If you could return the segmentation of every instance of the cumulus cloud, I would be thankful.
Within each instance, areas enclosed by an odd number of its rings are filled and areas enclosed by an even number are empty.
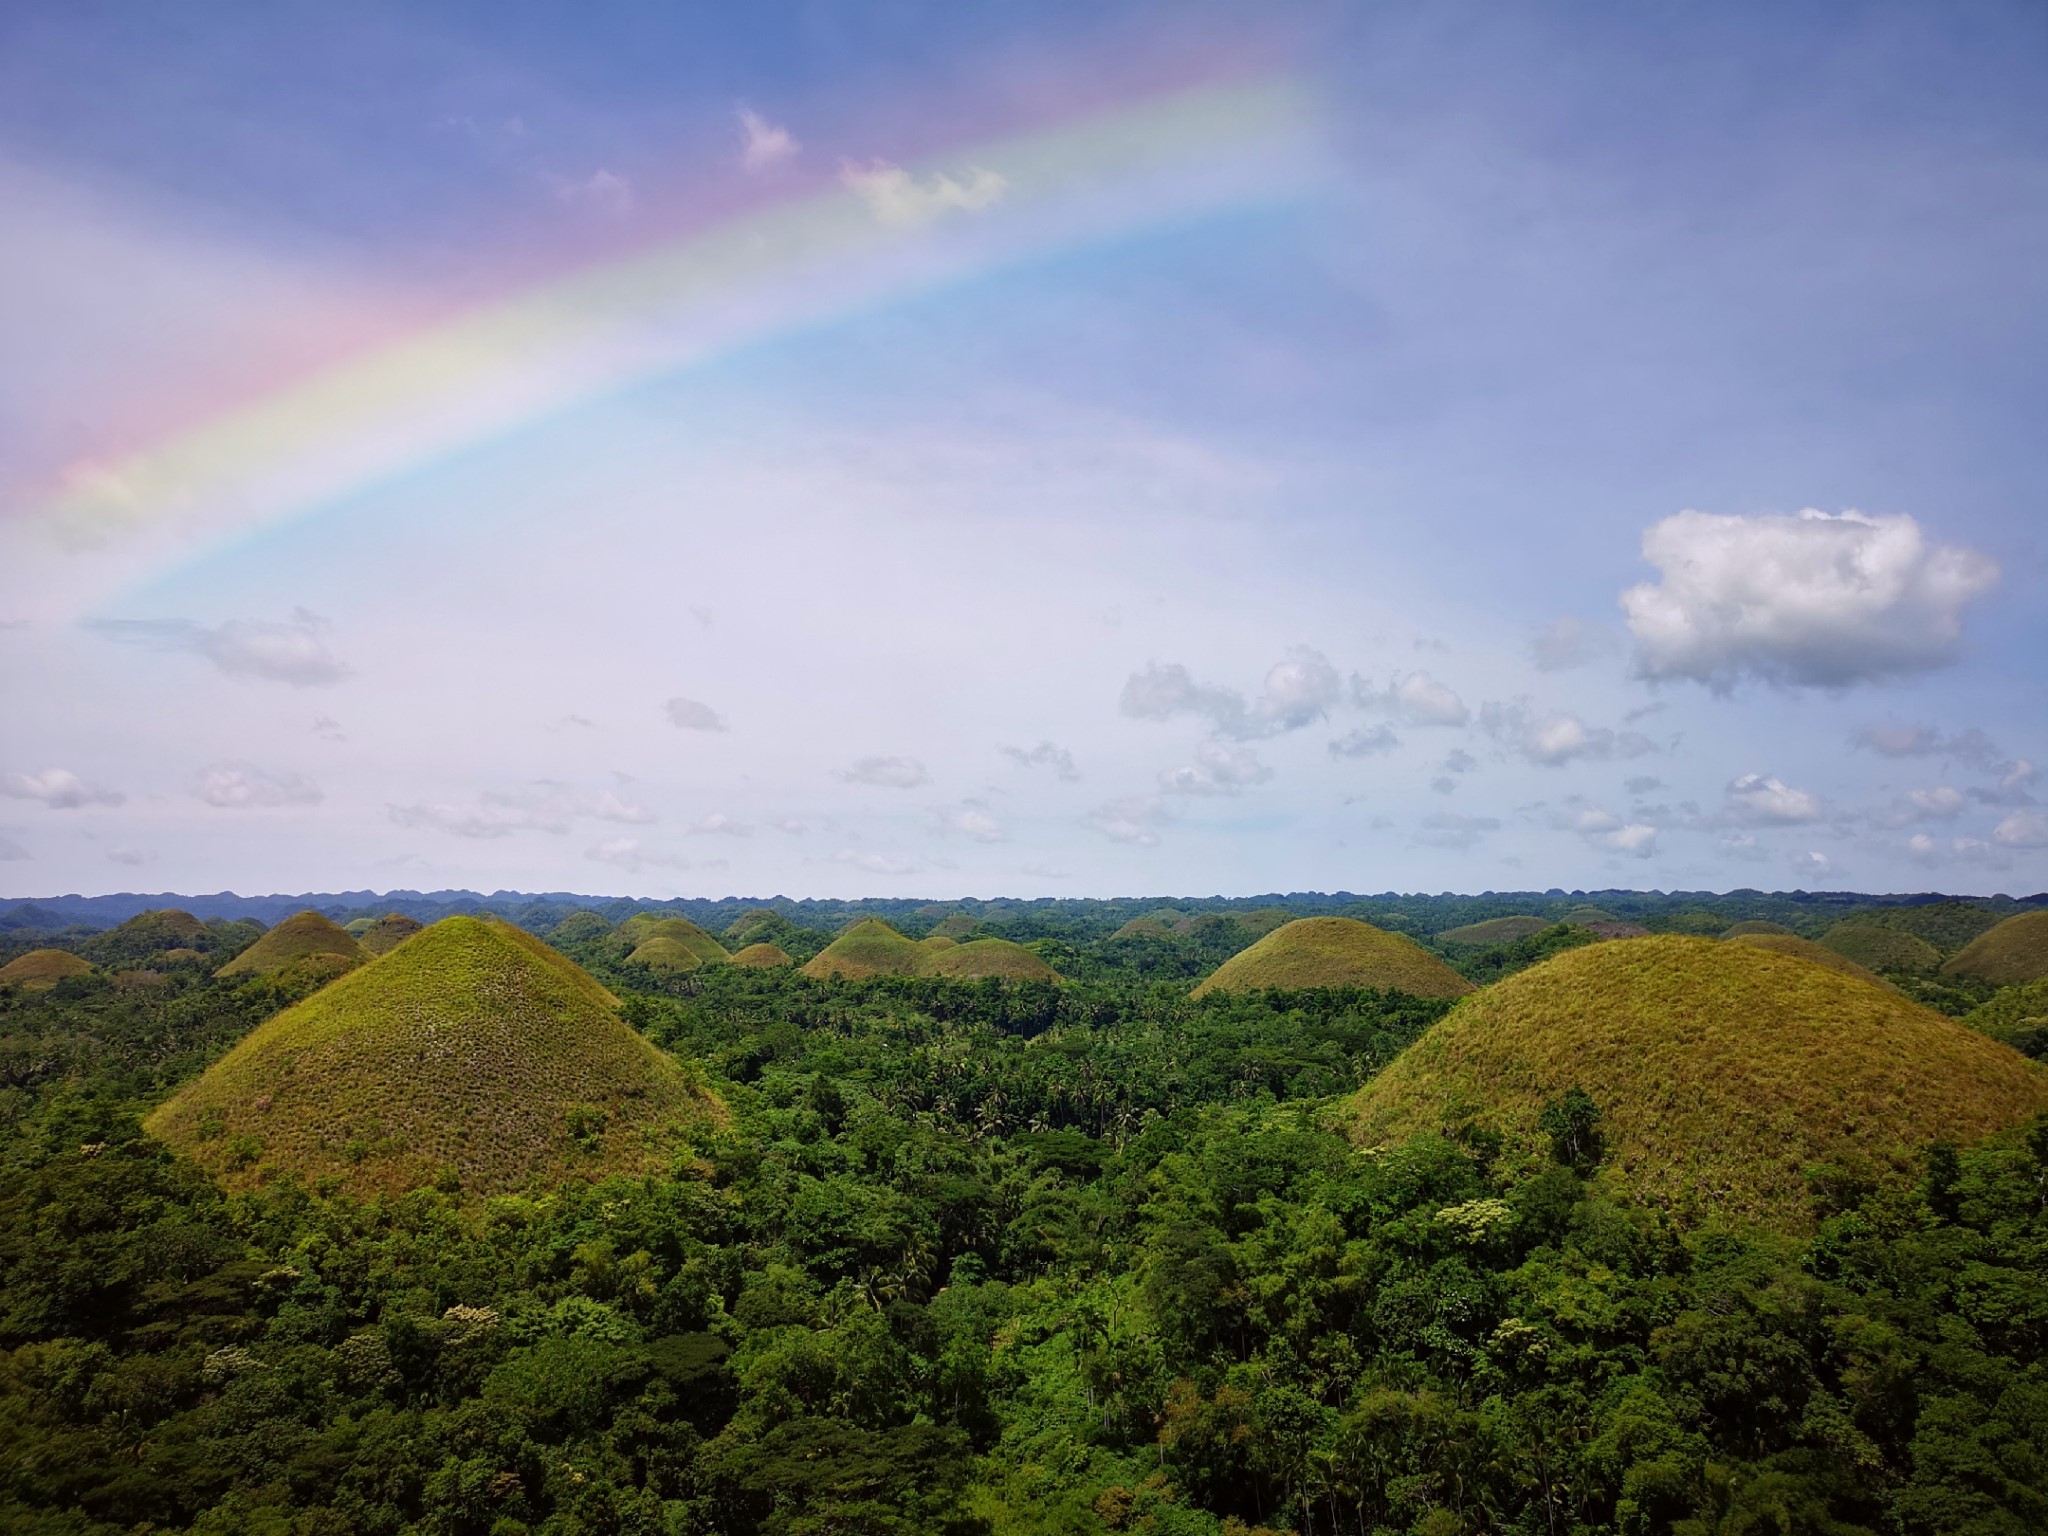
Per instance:
[[[1389,715],[1411,726],[1461,726],[1470,722],[1471,712],[1458,694],[1426,673],[1418,671],[1391,677],[1384,688],[1377,688],[1356,675],[1352,679],[1353,699],[1359,706],[1378,713]]]
[[[1862,727],[1850,737],[1852,746],[1889,758],[1944,758],[1981,771],[1998,771],[2003,755],[1981,730],[1972,727],[1949,735],[1925,724],[1887,724]]]
[[[1415,841],[1426,845],[1457,850],[1470,849],[1486,834],[1499,829],[1501,824],[1497,817],[1469,816],[1446,812],[1436,812],[1422,818]]]
[[[1627,823],[1598,836],[1599,843],[1611,851],[1633,857],[1647,859],[1654,856],[1657,850],[1657,828],[1641,823]]]
[[[1998,823],[1992,834],[1992,841],[2003,848],[2032,850],[2048,847],[2048,814],[2038,810],[2014,811]]]
[[[207,767],[201,775],[195,793],[205,804],[228,809],[266,808],[319,803],[324,798],[318,786],[297,773],[267,771],[246,763],[221,763]]]
[[[1731,819],[1749,825],[1795,825],[1819,821],[1824,813],[1824,807],[1819,797],[1811,792],[1793,787],[1778,778],[1751,773],[1735,779],[1725,789],[1725,803]]]
[[[722,732],[728,729],[725,719],[710,706],[697,700],[679,696],[667,700],[665,711],[670,723],[680,729],[715,732]]]
[[[1794,516],[1743,516],[1684,511],[1657,523],[1643,536],[1643,554],[1662,579],[1625,590],[1620,602],[1637,645],[1636,672],[1648,679],[1692,679],[1724,692],[1746,675],[1786,686],[1840,687],[1938,667],[1954,659],[1961,637],[1963,609],[1998,580],[1997,564],[1976,550],[1930,542],[1911,516],[1833,515],[1809,509]]]
[[[0,777],[0,792],[14,798],[39,801],[50,809],[75,809],[97,805],[120,805],[126,797],[119,792],[89,783],[68,769],[53,767],[34,773],[10,773]]]
[[[1390,727],[1382,724],[1374,726],[1360,726],[1328,743],[1328,750],[1332,755],[1354,758],[1360,758],[1393,751],[1400,746],[1400,740]]]
[[[2002,772],[1998,784],[1992,788],[1975,787],[1970,790],[1971,797],[1981,803],[2004,806],[2033,804],[2033,796],[2026,787],[2038,774],[2037,766],[2024,758],[2001,765]]]
[[[557,197],[566,204],[591,209],[610,217],[619,217],[632,212],[637,200],[636,190],[630,178],[600,167],[586,177],[550,177],[550,182]]]
[[[329,686],[349,675],[349,669],[333,652],[327,641],[328,621],[304,609],[297,609],[287,622],[234,620],[214,627],[183,620],[113,620],[92,622],[91,629],[116,640],[200,655],[228,676],[278,682],[297,687]]]
[[[1831,878],[1835,871],[1833,861],[1825,854],[1819,851],[1810,850],[1793,856],[1790,862],[1796,876],[1819,880]]]
[[[701,817],[684,829],[687,836],[716,835],[743,837],[751,835],[753,829],[745,823],[737,820],[722,812],[714,812]]]
[[[2010,867],[2010,854],[2007,848],[1974,837],[1960,836],[1943,841],[1923,832],[1914,834],[1907,841],[1907,851],[1916,863],[1929,866],[1948,863],[1958,863],[1992,869],[2004,870]]]
[[[1900,828],[1922,822],[1953,820],[1967,808],[1969,800],[1961,791],[1949,786],[1936,786],[1911,790],[1895,799],[1892,804],[1873,818],[1878,825],[1890,828]]]
[[[1090,827],[1111,841],[1135,846],[1152,847],[1159,843],[1158,829],[1171,820],[1164,804],[1159,798],[1142,796],[1118,799],[1107,803],[1090,812],[1087,820]]]
[[[1568,614],[1536,631],[1529,641],[1529,654],[1539,670],[1547,672],[1563,671],[1588,665],[1615,653],[1618,648],[1615,638],[1605,627],[1588,623]]]
[[[942,830],[985,843],[998,843],[1006,840],[1005,828],[984,802],[969,799],[956,806],[940,809],[938,816]]]
[[[737,109],[737,117],[742,136],[741,164],[748,172],[761,172],[789,161],[800,151],[801,145],[788,128],[770,121],[752,109],[744,106]]]
[[[1309,647],[1297,646],[1267,672],[1257,695],[1249,701],[1236,689],[1196,681],[1184,664],[1153,662],[1126,681],[1119,700],[1119,711],[1130,718],[1164,720],[1187,714],[1206,719],[1219,735],[1242,740],[1268,736],[1301,728],[1321,718],[1342,696],[1341,678],[1325,657]]]
[[[1479,718],[1484,731],[1533,764],[1558,767],[1577,759],[1601,760],[1635,758],[1656,751],[1655,745],[1642,733],[1589,725],[1569,712],[1534,713],[1526,700],[1509,703],[1486,703]]]
[[[1027,768],[1042,767],[1050,768],[1059,780],[1069,782],[1078,781],[1081,777],[1072,754],[1069,750],[1048,740],[1043,740],[1029,749],[1005,745],[996,749],[1019,766]]]
[[[679,856],[648,848],[637,839],[629,837],[616,837],[599,841],[584,852],[586,859],[635,872],[648,868],[688,869],[690,864]]]
[[[1218,741],[1206,741],[1196,746],[1194,763],[1163,771],[1159,776],[1160,787],[1165,793],[1187,795],[1230,795],[1270,779],[1273,771],[1261,762],[1249,747],[1229,745]]]
[[[904,227],[920,225],[951,211],[978,212],[1000,202],[1007,189],[1007,181],[1001,174],[982,168],[969,169],[959,178],[935,172],[920,179],[902,167],[878,158],[865,165],[847,162],[841,166],[840,182],[860,198],[879,223]]]
[[[836,776],[847,782],[877,787],[909,790],[930,783],[930,776],[921,761],[907,756],[869,756],[861,759]]]

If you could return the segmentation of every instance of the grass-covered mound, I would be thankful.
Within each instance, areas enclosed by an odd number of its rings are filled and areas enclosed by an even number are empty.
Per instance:
[[[383,955],[422,929],[424,925],[409,916],[394,912],[377,919],[356,936],[359,943],[373,955]]]
[[[1354,919],[1336,917],[1303,918],[1284,924],[1224,963],[1193,991],[1195,998],[1213,992],[1242,993],[1260,990],[1341,987],[1394,990],[1421,997],[1450,998],[1472,991],[1472,984],[1411,940]]]
[[[700,969],[705,963],[700,956],[673,938],[665,935],[658,935],[647,939],[635,947],[626,958],[630,961],[662,974],[680,974]]]
[[[87,974],[93,969],[88,962],[66,951],[54,949],[37,949],[21,955],[0,968],[0,984],[14,985],[25,990],[44,990],[71,976]]]
[[[732,956],[731,964],[742,969],[766,969],[786,967],[794,964],[793,957],[773,943],[757,942],[744,947]]]
[[[951,913],[942,918],[930,931],[929,937],[941,937],[958,941],[963,940],[973,933],[979,925],[979,919],[967,913]]]
[[[2048,977],[2048,910],[2026,912],[2009,918],[1971,941],[1942,967],[1944,974],[1976,977],[2006,986]]]
[[[1846,921],[1885,927],[1911,934],[1925,940],[1946,956],[1997,925],[2000,920],[1997,910],[1978,903],[1964,900],[1943,900],[1902,906],[1880,907],[1856,914]]]
[[[1873,971],[1931,972],[1941,964],[1941,951],[1924,938],[1901,929],[1865,922],[1847,921],[1835,925],[1818,941],[1820,945]]]
[[[1760,935],[1783,936],[1797,936],[1794,930],[1782,924],[1765,920],[1749,920],[1735,923],[1720,934],[1725,940]]]
[[[1532,1163],[1547,1155],[1541,1112],[1578,1087],[1598,1106],[1608,1177],[1625,1194],[1669,1207],[1688,1222],[1718,1217],[1798,1230],[1810,1224],[1806,1170],[1822,1165],[1870,1181],[1915,1171],[1924,1148],[1936,1139],[1971,1142],[2048,1107],[2048,1074],[1986,1036],[1912,1003],[1886,988],[1749,944],[1668,936],[1575,949],[1463,1000],[1351,1100],[1346,1117],[1355,1140],[1377,1146],[1420,1132],[1492,1131],[1511,1160]]]
[[[1733,936],[1725,942],[1758,948],[1799,959],[1878,985],[1887,985],[1876,974],[1841,954],[1793,934],[1750,933]]]
[[[352,919],[341,926],[352,937],[360,941],[362,937],[369,929],[375,925],[378,919],[366,915]]]
[[[641,949],[652,941],[669,941],[693,956],[701,964],[724,963],[730,959],[730,952],[712,935],[696,924],[680,917],[657,917],[642,913],[620,926],[620,934],[633,939]]]
[[[1171,939],[1174,931],[1165,923],[1154,917],[1142,916],[1128,920],[1110,935],[1110,942],[1138,939]]]
[[[920,949],[932,953],[958,947],[958,941],[951,936],[934,933],[917,942]]]
[[[573,963],[515,926],[458,916],[434,924],[377,963],[360,968],[261,1025],[148,1118],[146,1129],[235,1189],[283,1172],[354,1193],[396,1192],[453,1176],[467,1194],[502,1193],[563,1178],[637,1174],[669,1166],[673,1148],[692,1126],[724,1119],[720,1103],[619,1018],[613,996]]]
[[[2036,1059],[2048,1056],[2048,979],[2004,987],[1963,1018],[1965,1024],[1991,1036]]]
[[[341,927],[316,911],[305,911],[279,923],[217,970],[220,976],[268,974],[296,967],[308,970],[338,972],[354,968],[373,956]]]
[[[1056,982],[1061,979],[1056,971],[1033,952],[1008,940],[986,938],[952,946],[927,954],[922,969],[924,974],[957,979],[1001,978],[1006,980]]]
[[[1576,926],[1589,927],[1595,924],[1620,922],[1615,914],[1594,906],[1581,904],[1568,910],[1559,917],[1558,921]]]
[[[1486,920],[1446,930],[1437,936],[1440,943],[1459,946],[1486,947],[1510,943],[1533,936],[1553,926],[1551,920],[1535,916],[1517,915]]]
[[[802,968],[805,975],[815,979],[857,979],[879,975],[911,975],[921,970],[928,952],[878,919],[865,919],[850,926]]]
[[[552,943],[559,945],[578,945],[599,943],[614,936],[614,927],[600,914],[587,908],[569,914],[547,931],[546,937]]]

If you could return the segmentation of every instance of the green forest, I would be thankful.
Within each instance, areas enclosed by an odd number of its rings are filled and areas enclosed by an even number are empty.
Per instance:
[[[906,958],[897,972],[816,974],[848,912],[669,910],[732,954],[772,945],[787,963],[656,962],[630,907],[512,912],[617,999],[616,1016],[724,1107],[632,1175],[599,1168],[606,1106],[572,1107],[559,1143],[560,1177],[480,1189],[454,1164],[408,1188],[367,1192],[269,1163],[276,1143],[223,1120],[191,1156],[145,1131],[144,1120],[268,1020],[327,995],[340,1006],[422,941],[336,960],[301,943],[275,965],[220,969],[262,939],[258,920],[7,928],[0,958],[76,954],[0,980],[0,1526],[21,1536],[175,1532],[260,1536],[826,1536],[1681,1533],[1685,1536],[2027,1536],[2048,1529],[2048,1115],[2005,1112],[1996,1132],[1915,1141],[1882,1111],[1850,1127],[1851,1151],[1799,1165],[1800,1209],[1761,1223],[1644,1197],[1628,1162],[1632,1089],[1590,1075],[1535,1086],[1524,1116],[1446,1109],[1440,1125],[1390,1141],[1360,1141],[1346,1107],[1464,1002],[1354,983],[1192,992],[1197,981],[1323,906],[1276,898],[1262,906],[877,913],[927,955],[961,939],[1012,940],[1058,979],[946,975]],[[1853,1030],[1882,997],[1967,1055],[2035,1105],[2048,982],[1952,964],[2022,907],[1959,903],[1818,912],[1757,900],[1589,906],[1560,894],[1518,938],[1439,936],[1505,914],[1471,901],[1354,907],[1477,1000],[1630,953],[1720,965],[1750,927],[1841,961],[1743,948],[1741,983],[1826,989],[1824,1027]],[[1873,933],[1911,935],[1920,949],[1849,961]]]

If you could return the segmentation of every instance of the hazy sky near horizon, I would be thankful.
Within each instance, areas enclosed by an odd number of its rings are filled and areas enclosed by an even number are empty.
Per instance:
[[[2042,891],[2048,880],[2048,178],[2048,12],[2036,5],[1471,6],[222,4],[18,4],[0,24],[0,894],[476,886],[653,895],[1004,895],[1598,887]]]

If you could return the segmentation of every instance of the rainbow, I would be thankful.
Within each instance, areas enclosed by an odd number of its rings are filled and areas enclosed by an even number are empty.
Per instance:
[[[1218,210],[1298,196],[1314,173],[1303,101],[1288,80],[1264,77],[1178,90],[1030,132],[966,146],[911,172],[850,173],[834,184],[588,265],[329,366],[124,457],[75,468],[64,485],[5,530],[24,617],[59,622],[92,616],[136,589],[267,528],[314,514],[475,445],[752,344],[987,271]]]

